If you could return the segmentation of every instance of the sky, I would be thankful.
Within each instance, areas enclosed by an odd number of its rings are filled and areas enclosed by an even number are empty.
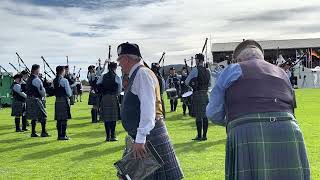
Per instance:
[[[211,43],[237,41],[244,39],[253,39],[260,40],[281,39],[320,38],[320,4],[318,0],[310,0],[306,1],[298,0],[243,0],[239,1],[231,0],[93,0],[0,0],[0,64],[8,70],[15,72],[7,62],[11,62],[17,66],[17,57],[14,52],[18,52],[27,65],[30,66],[35,63],[42,65],[40,56],[44,56],[53,69],[58,65],[66,65],[66,56],[69,57],[70,66],[76,66],[76,71],[82,67],[82,78],[85,78],[87,67],[91,64],[96,64],[98,58],[106,59],[108,54],[108,46],[112,45],[112,61],[117,59],[116,49],[118,45],[124,42],[130,42],[139,44],[143,59],[149,63],[156,62],[160,59],[162,52],[166,52],[165,64],[183,64],[183,59],[188,58],[201,51],[205,38],[209,37],[209,51]]]

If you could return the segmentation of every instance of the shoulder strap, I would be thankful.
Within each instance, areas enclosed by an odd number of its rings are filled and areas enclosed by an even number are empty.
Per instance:
[[[139,65],[141,66],[138,66],[136,70],[134,71],[129,79],[128,86],[126,90],[126,92],[130,91],[133,84],[133,82],[135,78],[137,73],[140,69],[142,66],[143,68],[143,65]]]

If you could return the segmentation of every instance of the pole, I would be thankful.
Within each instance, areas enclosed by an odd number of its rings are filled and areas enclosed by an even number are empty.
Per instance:
[[[9,63],[17,72],[18,74],[20,72],[13,64],[9,62]]]
[[[23,60],[17,52],[16,51],[16,55],[18,56],[18,60],[19,58],[21,62],[22,62],[29,74],[31,74],[31,72],[29,68],[28,68]]]
[[[48,67],[53,74],[54,75],[56,75],[54,71],[52,69],[42,55],[41,58],[43,61]]]

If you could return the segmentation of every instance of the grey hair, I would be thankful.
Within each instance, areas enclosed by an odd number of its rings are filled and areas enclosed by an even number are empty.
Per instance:
[[[262,51],[258,48],[257,48],[249,47],[251,48],[247,48],[241,51],[237,57],[235,58],[236,62],[246,61],[252,59],[259,59],[264,60],[264,55]]]
[[[135,61],[140,62],[142,58],[138,56],[130,54],[125,54],[123,55],[127,56],[131,59]]]

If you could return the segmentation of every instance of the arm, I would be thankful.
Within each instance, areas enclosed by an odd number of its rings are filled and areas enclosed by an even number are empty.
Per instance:
[[[60,80],[60,84],[63,88],[64,87],[68,97],[72,96],[72,92],[71,88],[67,79],[63,78]]]
[[[46,93],[44,86],[43,88],[43,83],[42,82],[39,78],[35,78],[32,82],[32,85],[36,87],[38,90],[38,91],[42,97],[45,97]]]
[[[21,90],[21,86],[17,84],[16,83],[13,87],[13,90],[17,93],[24,98],[27,98],[27,95],[23,92]]]
[[[209,103],[206,108],[206,114],[207,116],[213,123],[224,126],[226,125],[225,116],[225,107],[224,109],[225,103],[225,90],[231,86],[233,82],[234,82],[240,78],[242,74],[241,68],[239,64],[231,64],[223,71],[219,77],[216,82],[216,84],[212,91],[210,96]]]
[[[197,77],[198,76],[198,72],[197,68],[193,68],[192,70],[186,79],[185,82],[186,85],[190,85],[189,84],[191,80],[192,79]]]
[[[135,141],[137,143],[144,144],[146,140],[146,137],[154,127],[155,125],[155,118],[156,114],[155,103],[156,99],[155,90],[156,84],[157,82],[150,73],[148,69],[144,68],[143,69],[141,68],[138,72],[133,83],[132,89],[132,93],[136,94],[138,97],[140,101],[140,107],[141,111],[140,116],[140,121],[139,126],[137,129],[137,135]]]

